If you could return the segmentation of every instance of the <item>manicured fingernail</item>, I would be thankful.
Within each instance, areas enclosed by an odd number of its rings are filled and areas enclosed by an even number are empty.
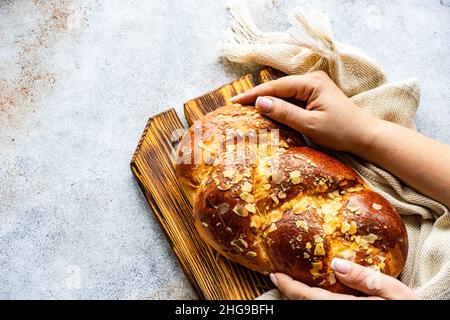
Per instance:
[[[270,278],[273,284],[278,287],[278,280],[275,274],[271,273],[270,274]]]
[[[230,98],[230,101],[233,102],[234,102],[239,99],[245,94],[242,93],[240,94],[239,94]]]
[[[351,268],[351,264],[349,261],[342,259],[338,258],[334,258],[331,263],[331,268],[336,271],[342,274],[345,274],[349,272]]]
[[[272,100],[268,98],[264,97],[258,97],[255,104],[258,109],[263,112],[268,113],[271,111],[272,107]]]

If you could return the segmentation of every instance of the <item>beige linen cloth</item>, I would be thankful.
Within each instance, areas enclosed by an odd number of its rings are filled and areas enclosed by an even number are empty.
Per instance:
[[[307,14],[302,10],[293,13],[291,26],[286,32],[261,32],[256,26],[245,4],[236,1],[230,4],[231,26],[222,40],[218,43],[219,55],[237,63],[271,66],[288,74],[302,74],[316,70],[324,70],[343,91],[350,98],[359,106],[376,117],[399,124],[414,130],[414,118],[419,102],[420,90],[416,80],[408,80],[397,82],[389,82],[383,70],[374,62],[357,49],[340,43],[333,39],[330,25],[327,18],[317,12],[312,11]],[[360,174],[372,188],[391,202],[401,215],[408,231],[409,241],[409,250],[406,266],[400,277],[401,281],[416,291],[422,299],[450,299],[450,218],[448,209],[441,204],[421,194],[404,184],[391,174],[372,164],[351,155],[333,153],[339,158],[348,164]],[[273,299],[280,297],[279,292],[273,290],[259,298]]]

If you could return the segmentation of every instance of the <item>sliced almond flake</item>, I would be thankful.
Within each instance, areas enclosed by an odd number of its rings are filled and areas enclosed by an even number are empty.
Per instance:
[[[357,226],[355,221],[351,221],[350,226],[350,228],[348,232],[351,236],[352,235],[356,234],[357,230]]]
[[[286,193],[282,191],[281,190],[278,194],[278,198],[281,199],[285,199],[286,197]]]
[[[289,145],[285,142],[287,141],[281,140],[279,142],[279,146],[283,148],[289,148]]]
[[[330,274],[329,272],[327,279],[328,277],[328,281],[330,285],[334,285],[336,282],[336,278],[334,273],[332,271]]]
[[[328,187],[325,181],[324,180],[320,180],[316,188],[317,191],[320,192],[325,192],[328,188]]]
[[[320,275],[319,271],[321,271],[323,267],[322,261],[317,261],[319,262],[313,262],[311,263],[312,269],[310,269],[310,273],[314,276],[316,275]]]
[[[335,206],[332,201],[331,203],[326,203],[321,206],[322,213],[325,215],[334,216],[335,216],[339,213],[338,212],[335,208]]]
[[[237,184],[238,183],[243,179],[243,175],[241,174],[237,174],[234,176],[233,183]]]
[[[250,178],[251,176],[251,170],[247,168],[247,169],[244,170],[243,174],[245,177]]]
[[[374,251],[372,250],[374,249],[370,248],[366,250],[366,255],[368,255]]]
[[[359,251],[359,247],[360,248],[358,243],[354,242],[353,241],[350,245],[350,249],[354,251]]]
[[[290,179],[297,178],[299,178],[301,174],[300,171],[296,170],[291,172],[290,173]]]
[[[313,236],[315,243],[321,243],[325,240],[319,235],[314,235],[314,238]]]
[[[297,202],[293,205],[292,209],[295,214],[300,214],[307,210],[307,209],[310,204],[309,204],[307,199],[306,198],[302,198],[301,200]]]
[[[251,220],[250,227],[259,228],[261,225],[262,221],[260,216],[256,215],[252,215]]]
[[[251,194],[244,192],[243,191],[240,195],[240,198],[248,203],[253,203],[254,201],[254,196]]]
[[[325,252],[323,243],[317,243],[314,250],[314,255],[321,255],[321,256],[325,255]]]
[[[284,175],[282,173],[278,172],[274,172],[273,174],[272,172],[271,178],[272,176],[272,180],[275,184],[279,184],[282,183],[284,179]]]
[[[250,257],[256,257],[257,255],[257,253],[253,251],[248,251],[246,255]]]
[[[291,181],[292,184],[297,185],[301,183],[302,181],[302,179],[300,178],[292,178]]]
[[[272,212],[270,215],[270,221],[273,222],[277,222],[281,220],[283,215],[282,212],[281,212],[277,210],[277,211]]]
[[[279,200],[276,195],[272,194],[270,196],[274,203],[277,205],[279,204]]]
[[[357,237],[355,240],[356,243],[361,247],[363,247],[367,245],[368,244],[367,240],[362,237]]]
[[[220,181],[217,177],[213,177],[213,179],[216,185],[220,185],[221,182]]]
[[[324,276],[320,273],[318,272],[314,274],[313,275],[313,280],[317,279],[318,278],[322,277]]]
[[[295,223],[297,228],[301,228],[302,229],[306,232],[308,232],[309,226],[308,228],[308,223],[305,221],[300,220],[296,220]]]
[[[329,225],[333,230],[334,231],[335,231],[340,228],[341,228],[341,224],[342,220],[338,217],[329,215],[326,215],[324,218],[325,224]]]
[[[367,258],[364,260],[370,264],[374,263],[373,262],[373,259],[371,258]]]
[[[282,209],[284,211],[291,210],[292,208],[293,204],[290,200],[290,202],[286,202],[282,205],[280,209]]]
[[[218,212],[222,215],[228,212],[230,207],[231,206],[227,203],[224,203],[220,204],[217,208]]]
[[[325,234],[330,235],[334,233],[334,229],[331,225],[327,224],[324,224],[322,227]]]
[[[331,206],[337,211],[341,209],[342,207],[342,205],[341,200],[339,196],[336,196],[335,200],[331,202]]]
[[[355,212],[359,210],[360,209],[359,205],[356,202],[350,201],[349,202],[346,206],[346,208],[350,211],[354,213]]]
[[[248,216],[248,212],[242,205],[238,204],[233,208],[233,212],[238,215],[242,217],[246,217]]]
[[[265,188],[263,189],[267,191],[271,189],[271,185],[269,184],[265,184],[263,188]]]
[[[243,192],[247,192],[248,193],[252,192],[253,188],[253,185],[250,183],[246,181],[242,186],[241,189]]]
[[[254,213],[256,213],[256,209],[254,204],[249,203],[245,205],[245,209],[249,212]]]
[[[244,240],[240,238],[232,241],[231,240],[231,245],[237,247],[241,252],[248,248],[248,243]]]
[[[364,236],[360,237],[365,240],[366,241],[368,242],[366,243],[372,244],[378,239],[377,235],[376,235],[372,233],[369,234]]]
[[[382,209],[382,205],[375,203],[373,203],[372,206],[372,208],[378,211]]]
[[[303,255],[304,259],[309,259],[310,257],[310,255],[308,253],[304,252]]]
[[[355,192],[359,192],[359,191],[363,190],[363,187],[359,186],[355,186],[353,187],[347,188],[347,192],[351,193]]]
[[[350,224],[348,222],[344,221],[342,221],[341,228],[341,233],[343,234],[347,233],[350,229]]]
[[[230,178],[230,179],[234,177],[235,173],[234,169],[230,168],[227,169],[223,171],[223,176],[226,178]]]
[[[353,260],[356,256],[355,252],[350,249],[347,249],[340,252],[339,251],[338,257],[348,260]]]
[[[220,184],[216,186],[218,187],[217,188],[222,191],[225,191],[230,189],[231,187],[231,185],[227,184]]]
[[[248,203],[255,202],[255,197],[251,194],[250,194],[246,197],[248,198],[244,200],[248,202]]]
[[[220,162],[220,159],[219,158],[215,158],[213,165],[213,166],[217,166]]]
[[[277,228],[277,227],[275,223],[272,223],[270,227],[267,232],[267,234],[268,234],[278,229]]]

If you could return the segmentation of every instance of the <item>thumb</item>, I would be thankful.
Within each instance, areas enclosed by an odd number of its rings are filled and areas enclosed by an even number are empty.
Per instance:
[[[398,280],[382,273],[344,259],[334,258],[331,263],[331,268],[335,270],[336,276],[340,282],[347,286],[372,296],[376,296],[386,299],[417,299],[415,293],[409,288]]]
[[[302,108],[278,98],[261,96],[256,99],[255,104],[256,108],[266,116],[274,120],[282,123],[300,132],[304,132],[307,129],[305,123],[307,119],[312,111],[308,111]]]

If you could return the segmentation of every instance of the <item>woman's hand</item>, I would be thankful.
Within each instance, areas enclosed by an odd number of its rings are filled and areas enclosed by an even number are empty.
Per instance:
[[[324,72],[315,72],[299,76],[288,76],[255,87],[240,95],[234,97],[231,101],[245,105],[254,103],[259,110],[271,118],[287,125],[305,134],[315,142],[320,145],[338,150],[356,153],[357,149],[362,149],[369,143],[380,121],[376,118],[364,112],[349,99],[345,95]],[[297,100],[306,102],[306,110],[283,100],[278,98],[293,98]]]
[[[350,295],[333,293],[317,287],[310,287],[298,281],[293,280],[291,277],[281,273],[271,274],[270,277],[273,283],[277,286],[281,293],[289,299],[314,300],[363,299],[372,299],[407,300],[418,299],[415,293],[405,285],[396,279],[381,273],[346,260],[334,258],[331,264],[331,268],[335,271],[336,276],[339,281],[345,285],[368,295],[367,297],[358,297]]]
[[[385,169],[398,177],[409,186],[450,207],[450,147],[399,125],[378,119],[363,111],[349,99],[345,95],[324,72],[314,72],[306,75],[284,77],[255,87],[240,95],[234,97],[231,101],[245,105],[255,104],[258,109],[268,117],[285,124],[305,134],[317,144],[336,150],[351,152]],[[306,109],[301,108],[279,98],[292,98],[306,102]]]

